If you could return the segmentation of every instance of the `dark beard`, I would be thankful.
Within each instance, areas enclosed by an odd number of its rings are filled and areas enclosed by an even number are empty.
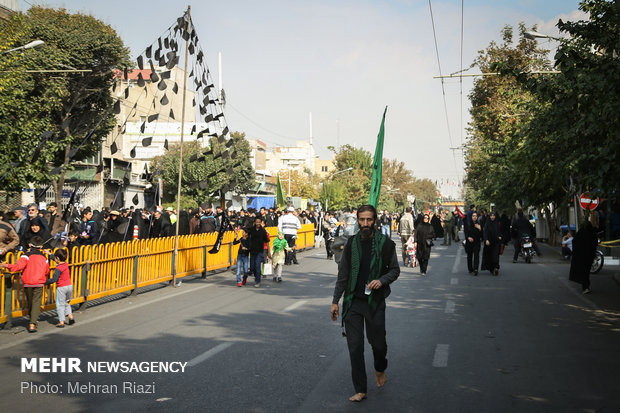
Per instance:
[[[373,231],[374,230],[370,227],[366,228],[362,228],[360,229],[362,238],[370,238],[372,235]]]

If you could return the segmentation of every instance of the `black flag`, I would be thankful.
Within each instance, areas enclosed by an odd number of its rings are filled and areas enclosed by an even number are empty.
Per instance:
[[[222,217],[221,224],[216,241],[213,247],[209,252],[211,254],[215,254],[219,252],[221,247],[222,242],[225,231],[232,230],[232,226],[230,224],[228,216],[226,211],[222,211]]]

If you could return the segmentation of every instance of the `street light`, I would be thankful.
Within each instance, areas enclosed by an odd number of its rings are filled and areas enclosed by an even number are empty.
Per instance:
[[[2,54],[24,49],[36,48],[44,45],[44,41],[40,40],[35,40],[25,45],[10,49],[2,52]]]
[[[540,38],[544,38],[558,41],[560,40],[559,38],[544,34],[534,31],[528,31],[524,33],[524,37],[528,39],[533,40]]]
[[[350,167],[345,169],[344,170],[338,171],[330,175],[327,179],[328,180],[332,178],[334,176],[341,173],[347,172],[353,169],[354,168]]]

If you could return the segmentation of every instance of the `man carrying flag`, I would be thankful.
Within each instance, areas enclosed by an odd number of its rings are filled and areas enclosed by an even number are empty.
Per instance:
[[[360,229],[358,233],[349,238],[344,248],[338,270],[338,278],[336,282],[330,313],[332,320],[337,320],[339,313],[339,299],[344,296],[342,306],[342,322],[345,328],[351,365],[353,385],[356,393],[348,399],[353,402],[360,402],[367,398],[367,380],[364,356],[364,327],[366,327],[366,336],[373,350],[375,380],[378,387],[382,387],[387,381],[385,371],[388,367],[385,322],[385,300],[390,294],[390,284],[396,280],[400,273],[395,244],[375,228],[377,217],[376,206],[379,198],[381,182],[385,111],[384,111],[373,164],[373,178],[368,205],[362,205],[357,211],[357,218]]]

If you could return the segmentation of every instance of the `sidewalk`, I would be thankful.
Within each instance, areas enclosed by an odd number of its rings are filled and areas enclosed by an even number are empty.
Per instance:
[[[598,307],[602,311],[620,312],[620,267],[604,265],[601,271],[597,274],[590,275],[592,293],[584,296]],[[564,260],[560,253],[560,248],[551,246],[545,243],[539,242],[538,245],[543,255],[542,257],[535,257],[533,262],[551,265],[559,265],[565,267],[565,271],[562,271],[562,277],[568,280],[570,265],[570,260]],[[571,282],[569,285],[575,286],[575,290],[579,292],[581,288],[578,284]],[[508,247],[507,251],[513,252],[512,247]]]

